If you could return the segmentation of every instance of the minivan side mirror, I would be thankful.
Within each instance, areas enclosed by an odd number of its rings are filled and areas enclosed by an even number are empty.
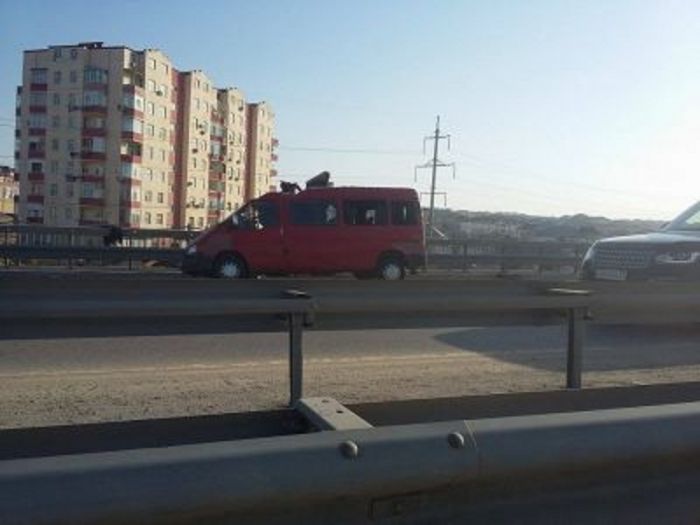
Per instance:
[[[234,228],[238,228],[239,226],[239,218],[237,214],[232,214],[231,219],[231,223]]]

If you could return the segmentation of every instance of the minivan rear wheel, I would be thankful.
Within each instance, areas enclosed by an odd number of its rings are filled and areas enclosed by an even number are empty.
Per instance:
[[[405,278],[405,267],[403,261],[396,257],[388,257],[381,260],[378,266],[377,273],[378,278],[389,281],[402,280]]]
[[[248,271],[245,262],[239,257],[233,254],[226,254],[218,258],[215,267],[215,273],[216,277],[227,279],[242,279],[247,277]]]

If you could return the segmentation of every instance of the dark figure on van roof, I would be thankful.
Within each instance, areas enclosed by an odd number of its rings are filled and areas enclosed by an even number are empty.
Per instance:
[[[297,183],[293,183],[281,181],[280,185],[282,193],[292,193],[294,194],[299,192],[303,190],[301,188]]]
[[[316,176],[310,179],[306,183],[306,189],[315,188],[324,188],[330,186],[330,172],[324,171]]]
[[[108,231],[103,238],[103,242],[105,247],[114,246],[123,242],[123,232],[119,227],[115,226],[109,226]]]

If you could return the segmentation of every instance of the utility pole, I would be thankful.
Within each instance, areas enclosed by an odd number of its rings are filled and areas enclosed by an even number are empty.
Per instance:
[[[426,141],[433,140],[433,155],[432,159],[424,164],[415,167],[414,178],[417,182],[417,170],[422,169],[431,168],[432,172],[430,194],[430,204],[427,228],[427,234],[428,238],[433,238],[435,233],[434,222],[434,213],[436,190],[437,170],[441,167],[451,167],[453,172],[453,179],[456,174],[456,168],[455,163],[445,163],[439,160],[438,156],[439,150],[439,142],[442,140],[447,140],[448,150],[451,148],[451,135],[441,135],[440,130],[440,116],[436,116],[436,124],[434,134],[424,138],[424,153]],[[445,197],[446,201],[446,195],[442,192]]]

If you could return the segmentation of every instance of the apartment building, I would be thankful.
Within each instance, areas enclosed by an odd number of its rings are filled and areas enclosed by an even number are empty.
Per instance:
[[[259,103],[252,103],[247,105],[247,128],[248,144],[246,160],[246,199],[250,200],[274,189],[277,173],[273,166],[277,159],[275,149],[278,143],[274,136],[275,116],[269,103],[263,101]]]
[[[0,166],[0,214],[15,214],[16,204],[19,193],[19,185],[16,179],[14,170],[8,166]]]
[[[97,41],[25,51],[22,84],[17,91],[16,167],[20,183],[19,215],[21,221],[60,226],[108,224],[139,228],[202,228],[220,220],[243,204],[245,195],[260,195],[256,188],[269,188],[273,170],[271,142],[274,131],[274,116],[266,109],[264,114],[255,113],[262,126],[252,141],[248,135],[246,104],[242,92],[235,89],[218,90],[203,71],[179,72],[165,54],[156,49],[134,50],[124,46],[105,46]],[[245,163],[247,146],[258,148],[257,139],[266,141],[256,158],[255,191],[246,191]]]
[[[242,91],[237,88],[227,88],[218,90],[218,116],[216,133],[212,136],[212,157],[214,168],[212,182],[219,193],[210,194],[210,223],[219,221],[241,206],[246,201],[245,186],[247,135],[247,127],[246,120],[247,114],[245,97]],[[216,140],[216,136],[220,136],[220,140]]]

